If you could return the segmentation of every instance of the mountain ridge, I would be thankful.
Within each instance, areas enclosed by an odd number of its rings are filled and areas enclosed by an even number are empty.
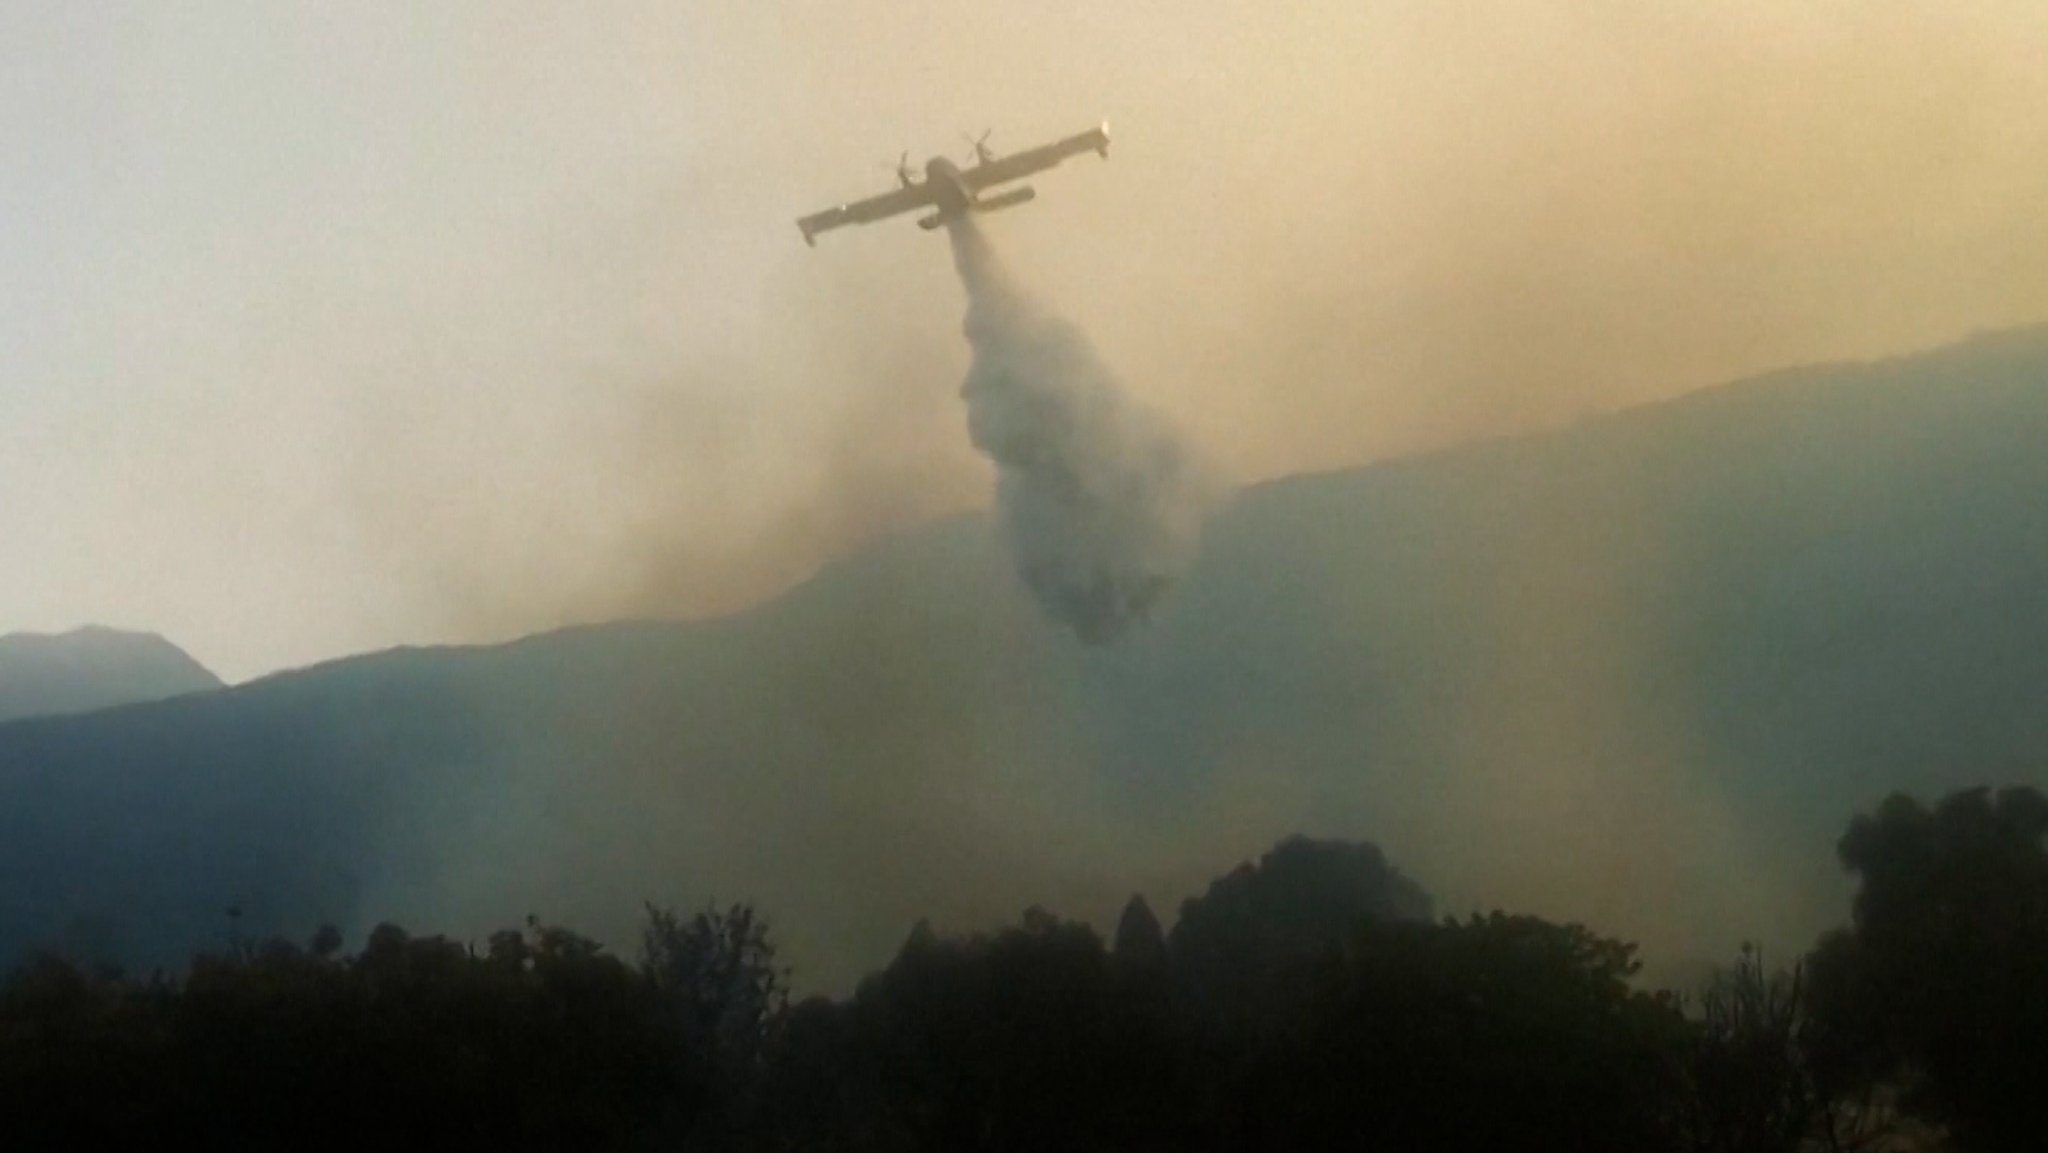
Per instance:
[[[39,715],[71,714],[223,688],[221,680],[161,635],[90,625],[55,634],[24,632],[0,635],[0,722]]]

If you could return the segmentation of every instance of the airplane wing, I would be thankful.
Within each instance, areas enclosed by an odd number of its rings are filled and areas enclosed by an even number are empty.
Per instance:
[[[1108,127],[1105,123],[1094,129],[1048,144],[999,158],[962,171],[961,176],[970,187],[976,190],[1022,178],[1056,165],[1069,156],[1091,151],[1097,152],[1106,158],[1109,144]]]
[[[798,223],[807,243],[815,244],[815,233],[847,225],[876,221],[934,203],[930,190],[922,183],[852,203],[839,205],[799,219]]]

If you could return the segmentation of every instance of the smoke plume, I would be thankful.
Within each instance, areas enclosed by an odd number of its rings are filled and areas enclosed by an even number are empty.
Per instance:
[[[1076,325],[1044,309],[1016,287],[971,219],[962,217],[948,225],[956,264],[969,299],[964,328],[973,355],[963,389],[971,441],[997,468],[997,512],[1023,580],[1045,610],[1090,644],[1108,643],[1145,616],[1192,559],[1212,487],[1205,470],[1162,418],[1127,394]]]

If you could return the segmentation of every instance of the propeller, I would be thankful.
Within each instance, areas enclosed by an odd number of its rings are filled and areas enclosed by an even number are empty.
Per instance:
[[[885,170],[894,173],[901,183],[907,188],[916,182],[916,176],[909,163],[909,150],[905,149],[896,162],[882,161],[879,166]]]
[[[969,160],[980,163],[989,163],[995,159],[993,151],[987,146],[987,141],[992,133],[992,129],[986,129],[978,138],[962,130],[961,136],[973,147],[973,155]]]

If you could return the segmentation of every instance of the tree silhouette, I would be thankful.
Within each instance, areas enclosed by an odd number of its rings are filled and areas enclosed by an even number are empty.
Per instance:
[[[1272,1017],[1272,1001],[1290,996],[1286,986],[1296,962],[1342,943],[1362,921],[1425,921],[1431,916],[1432,902],[1422,888],[1388,863],[1376,845],[1294,837],[1281,842],[1255,865],[1246,864],[1212,883],[1202,896],[1185,901],[1167,942],[1177,971],[1201,1003],[1224,1018],[1258,1019]]]
[[[1090,928],[1033,908],[1019,926],[991,936],[951,939],[916,931],[889,967],[863,982],[851,1003],[837,1012],[816,1004],[801,1007],[789,1032],[790,1063],[813,1073],[808,1082],[785,1082],[782,1095],[808,1088],[813,1107],[830,1092],[814,1074],[830,1056],[844,1071],[833,1115],[824,1125],[808,1117],[805,1148],[1088,1149],[1146,1147],[1147,1140],[1174,1133],[1169,1116],[1178,1103],[1169,1001],[1137,994],[1133,984],[1148,978],[1117,972],[1102,941]],[[1163,989],[1167,974],[1153,970],[1152,988]]]
[[[1898,1132],[1880,1084],[1866,1080],[1849,1083],[1831,1082],[1817,1074],[1810,1052],[1813,1031],[1804,962],[1774,973],[1766,968],[1761,948],[1745,942],[1732,966],[1717,970],[1699,994],[1698,1019],[1689,1062],[1691,1089],[1687,1115],[1688,1147],[1698,1153],[1789,1153],[1813,1147],[1832,1151],[1871,1149]]]
[[[1304,975],[1306,991],[1253,1076],[1239,1147],[1307,1146],[1424,1149],[1510,1148],[1636,1151],[1674,1148],[1686,1025],[1673,1002],[1632,991],[1634,946],[1597,936],[1582,927],[1498,913],[1439,925],[1404,922],[1366,924],[1356,931],[1341,953],[1314,964]]]
[[[1825,937],[1813,959],[1817,1057],[1826,1076],[1840,1083],[1891,1077],[1903,1086],[1905,1107],[1948,1128],[1959,1148],[1989,1153],[2040,1148],[2038,1098],[2048,1063],[2048,800],[2029,788],[1975,789],[1951,794],[1929,809],[1910,797],[1894,794],[1872,815],[1856,817],[1838,844],[1840,859],[1861,878],[1850,928]]]
[[[1157,918],[1141,895],[1132,895],[1119,917],[1112,954],[1119,964],[1130,967],[1164,970],[1170,961],[1163,930]]]
[[[775,965],[775,952],[765,925],[750,906],[709,907],[687,920],[650,903],[646,907],[641,972],[679,1046],[686,1070],[680,1099],[692,1115],[686,1127],[697,1131],[698,1141],[731,1140],[753,1104],[764,1070],[768,1040],[787,1007],[787,973]]]

